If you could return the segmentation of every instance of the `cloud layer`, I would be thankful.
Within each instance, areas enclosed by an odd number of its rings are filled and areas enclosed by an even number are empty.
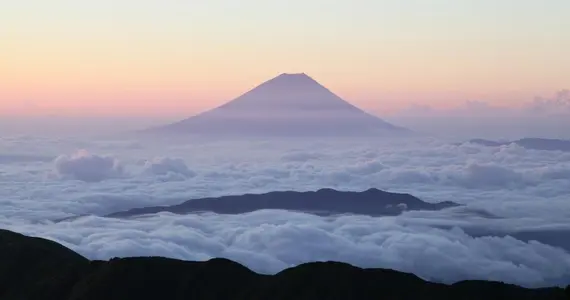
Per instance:
[[[306,262],[331,260],[342,261],[365,267],[384,267],[414,273],[426,279],[451,283],[465,279],[483,279],[505,281],[530,286],[540,286],[552,284],[562,278],[570,278],[570,255],[563,250],[535,242],[526,243],[510,237],[486,237],[474,238],[466,234],[460,229],[444,230],[416,224],[405,218],[376,218],[352,216],[325,218],[298,213],[278,211],[259,211],[252,213],[234,216],[222,216],[213,214],[180,216],[163,213],[155,216],[134,220],[117,220],[94,217],[87,217],[73,221],[40,226],[20,225],[11,227],[29,233],[51,238],[93,259],[108,259],[118,256],[140,256],[157,255],[190,260],[203,260],[215,257],[226,257],[240,262],[259,272],[276,273],[286,268]]]
[[[30,234],[52,238],[91,258],[109,258],[114,256],[157,255],[188,259],[204,259],[221,256],[237,260],[259,271],[272,273],[295,264],[313,260],[340,260],[367,267],[386,267],[415,273],[429,279],[450,282],[465,279],[493,279],[532,286],[570,282],[570,254],[562,249],[532,241],[524,241],[506,236],[473,237],[466,233],[468,229],[508,232],[520,230],[570,230],[570,153],[528,150],[517,146],[485,147],[469,144],[457,145],[434,139],[375,141],[266,141],[230,142],[115,140],[52,139],[30,137],[15,137],[1,139],[0,204],[2,211],[0,226]],[[94,216],[56,223],[51,220],[86,214],[102,215],[135,207],[175,204],[192,198],[280,190],[313,190],[326,187],[347,190],[364,190],[372,187],[397,192],[408,192],[426,201],[451,201],[463,203],[465,207],[438,212],[410,212],[398,217],[378,218],[350,216],[327,218],[282,211],[264,211],[234,216],[207,215],[177,216],[164,214],[131,220],[108,219]]]

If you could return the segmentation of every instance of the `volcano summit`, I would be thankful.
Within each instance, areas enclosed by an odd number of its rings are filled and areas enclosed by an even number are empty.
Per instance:
[[[282,74],[265,82],[235,99],[223,105],[193,117],[168,125],[150,129],[146,132],[163,133],[202,134],[282,136],[352,136],[356,135],[367,136],[408,133],[407,129],[395,126],[365,112],[342,99],[304,73],[298,74]]]

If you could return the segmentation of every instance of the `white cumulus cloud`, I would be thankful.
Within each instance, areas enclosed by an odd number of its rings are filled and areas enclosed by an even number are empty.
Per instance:
[[[123,169],[119,162],[115,158],[107,156],[101,156],[92,154],[85,150],[80,150],[71,155],[61,155],[55,159],[54,163],[56,171],[60,176],[87,182],[96,182],[111,178],[117,177],[123,175]]]
[[[177,158],[161,157],[157,157],[150,160],[146,161],[144,166],[145,172],[156,175],[167,175],[170,173],[182,175],[187,177],[191,177],[196,176],[196,173],[189,169],[183,159]]]

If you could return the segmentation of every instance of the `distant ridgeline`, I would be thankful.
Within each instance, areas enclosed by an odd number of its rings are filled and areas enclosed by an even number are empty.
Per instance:
[[[221,106],[175,123],[142,131],[142,133],[171,134],[177,134],[247,136],[285,136],[289,137],[320,136],[326,137],[384,135],[388,134],[399,135],[411,134],[409,130],[388,123],[383,120],[365,112],[342,99],[310,77],[305,74],[282,74],[261,84],[237,98]]]
[[[317,191],[310,192],[279,191],[262,194],[249,194],[211,198],[193,199],[177,205],[148,207],[132,209],[127,211],[110,214],[106,217],[126,217],[163,212],[169,212],[179,214],[185,214],[201,212],[210,212],[222,214],[241,214],[266,209],[275,209],[304,212],[322,216],[345,214],[352,214],[374,216],[383,216],[398,215],[407,210],[427,210],[432,211],[460,205],[449,201],[437,203],[427,203],[409,194],[393,193],[375,189],[371,189],[361,192],[339,191],[332,189],[321,189]]]
[[[91,261],[52,241],[30,237],[0,229],[0,300],[131,300],[162,299],[168,300],[201,299],[259,300],[264,299],[350,299],[421,299],[425,300],[464,299],[562,300],[570,298],[570,286],[565,289],[557,288],[528,289],[496,282],[476,281],[464,281],[449,285],[427,282],[414,275],[385,269],[363,269],[339,262],[319,262],[305,264],[285,270],[275,275],[260,275],[237,263],[226,259],[214,259],[204,262],[194,262],[155,257],[124,258],[107,261]]]
[[[535,138],[524,138],[519,140],[509,141],[496,141],[481,139],[473,139],[468,142],[470,143],[492,147],[496,147],[504,145],[515,144],[524,148],[533,150],[537,150],[558,151],[570,152],[570,140],[555,139]]]

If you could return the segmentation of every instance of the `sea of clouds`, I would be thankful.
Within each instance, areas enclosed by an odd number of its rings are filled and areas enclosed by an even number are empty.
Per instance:
[[[570,283],[570,247],[513,237],[508,233],[522,231],[560,233],[559,239],[567,239],[570,232],[570,152],[528,150],[515,145],[492,147],[455,143],[431,138],[366,141],[253,141],[245,142],[120,138],[42,138],[30,136],[4,136],[0,140],[0,227],[31,235],[52,239],[92,259],[106,259],[118,256],[154,255],[194,260],[224,257],[238,261],[258,272],[274,273],[291,266],[315,260],[337,260],[363,267],[383,267],[414,273],[426,279],[448,282],[470,279],[498,280],[529,286],[540,286]],[[304,191],[325,188],[359,191],[373,187],[394,192],[408,192],[428,202],[455,201],[465,206],[437,212],[407,212],[400,216],[375,218],[364,216],[322,217],[296,212],[266,210],[240,215],[196,214],[183,216],[164,213],[125,220],[105,218],[105,214],[138,207],[175,204],[198,197],[286,190]],[[56,220],[82,215],[87,216],[60,221]]]

